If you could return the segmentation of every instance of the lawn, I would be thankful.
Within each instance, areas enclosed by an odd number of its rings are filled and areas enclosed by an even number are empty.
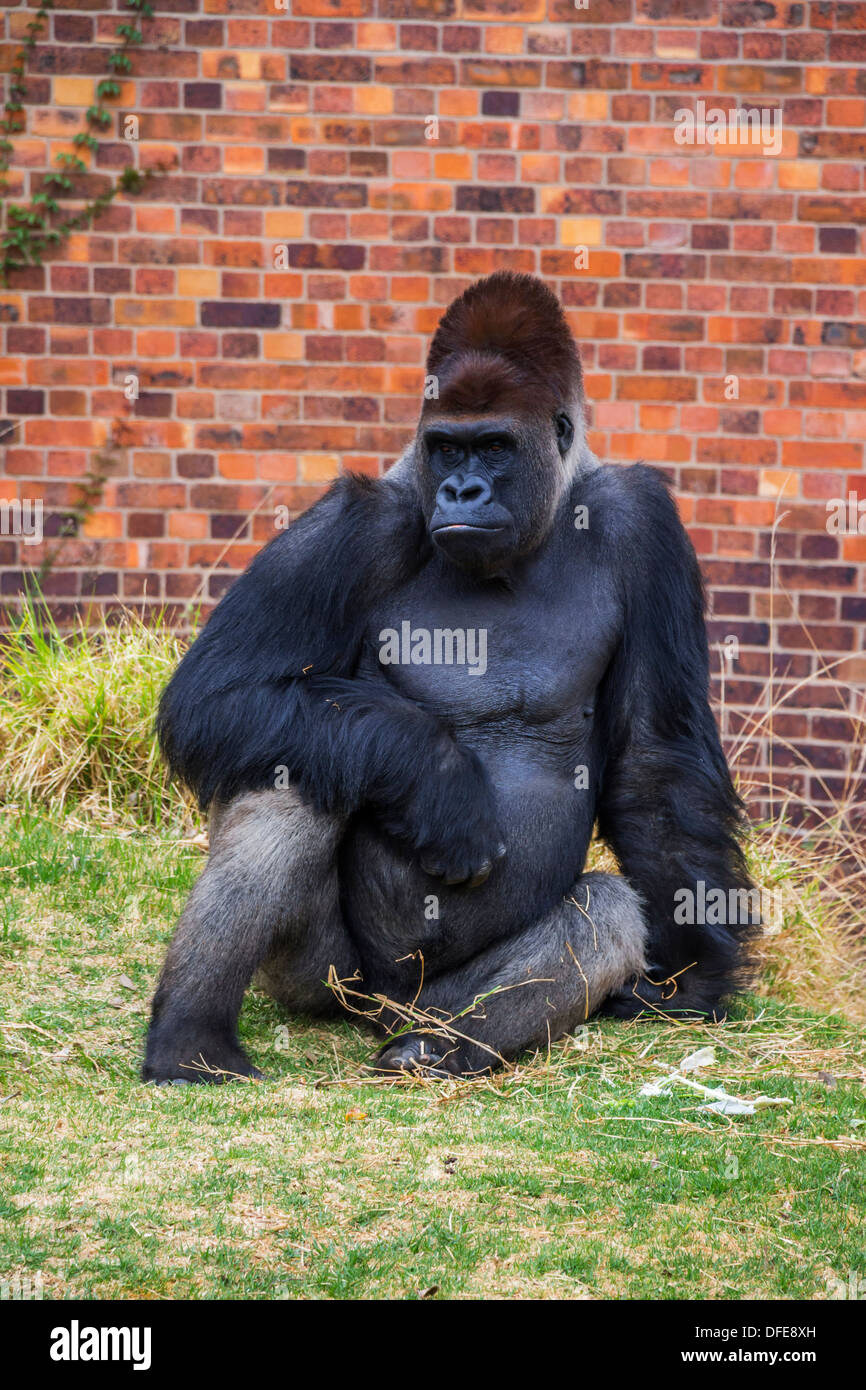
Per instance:
[[[240,1025],[245,1043],[268,1080],[222,1087],[144,1087],[136,1077],[148,1007],[165,941],[204,858],[201,844],[154,826],[116,826],[23,808],[0,823],[0,1148],[2,1155],[0,1281],[39,1280],[47,1298],[501,1298],[822,1299],[863,1268],[862,1198],[866,1179],[865,1028],[844,1015],[803,1007],[780,973],[771,996],[749,995],[721,1028],[657,1021],[590,1023],[582,1033],[488,1081],[389,1083],[364,1072],[372,1040],[350,1023],[306,1024],[285,1018],[265,996],[249,994]],[[641,1086],[705,1045],[714,1047],[716,1059],[693,1076],[741,1097],[787,1098],[791,1103],[732,1118],[702,1110],[703,1097],[680,1086],[667,1098],[640,1095]]]

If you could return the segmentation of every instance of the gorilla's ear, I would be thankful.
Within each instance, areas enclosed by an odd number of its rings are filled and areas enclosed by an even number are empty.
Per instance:
[[[560,455],[564,458],[570,448],[574,438],[574,425],[568,413],[560,410],[556,415],[554,421]]]

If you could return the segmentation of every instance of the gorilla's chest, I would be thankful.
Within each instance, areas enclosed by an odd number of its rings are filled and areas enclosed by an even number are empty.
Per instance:
[[[583,719],[612,653],[618,625],[614,602],[599,586],[549,565],[529,575],[511,591],[495,584],[473,587],[445,575],[421,575],[374,614],[366,632],[364,667],[370,673],[377,668],[391,685],[456,728],[506,723],[512,728],[550,726],[552,734]]]
[[[493,788],[507,856],[482,888],[447,888],[423,873],[411,853],[379,831],[374,820],[361,817],[346,840],[343,880],[353,885],[345,901],[367,972],[386,971],[410,949],[422,951],[428,969],[435,971],[455,965],[490,942],[510,934],[560,898],[581,872],[594,818],[594,768],[598,755],[597,691],[617,641],[619,621],[611,584],[604,584],[598,570],[574,574],[567,563],[535,568],[510,589],[454,583],[447,572],[423,573],[374,613],[367,629],[362,665],[365,678],[383,681],[433,713],[484,761]],[[426,920],[418,907],[434,889],[439,907],[436,919]],[[414,923],[411,947],[406,946],[407,924]],[[576,771],[590,775],[577,782]]]

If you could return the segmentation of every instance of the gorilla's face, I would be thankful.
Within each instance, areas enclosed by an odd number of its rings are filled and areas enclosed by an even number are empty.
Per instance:
[[[508,416],[485,416],[469,419],[443,416],[425,421],[420,432],[419,471],[429,533],[437,547],[455,564],[476,574],[489,575],[505,570],[511,560],[536,548],[549,530],[561,493],[563,474],[561,463],[573,439],[573,424],[564,410],[549,421],[531,423]]]

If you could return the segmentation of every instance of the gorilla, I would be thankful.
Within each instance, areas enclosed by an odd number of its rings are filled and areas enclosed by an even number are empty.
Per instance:
[[[720,1018],[725,997],[742,985],[748,925],[734,913],[682,912],[683,893],[725,901],[750,887],[740,845],[742,817],[708,701],[708,654],[699,566],[663,476],[647,466],[602,466],[586,445],[581,360],[557,297],[533,276],[499,272],[472,285],[446,310],[430,345],[424,400],[415,441],[382,479],[347,475],[258,554],[217,607],[162,694],[157,726],[164,757],[210,812],[211,852],[169,946],[153,1005],[142,1077],[159,1082],[258,1075],[237,1039],[242,996],[254,977],[288,1010],[307,1015],[339,1013],[351,998],[382,1039],[374,1065],[384,1073],[478,1074],[571,1031],[600,1008],[625,1019],[645,1011]],[[583,871],[595,825],[617,858],[622,875]]]

